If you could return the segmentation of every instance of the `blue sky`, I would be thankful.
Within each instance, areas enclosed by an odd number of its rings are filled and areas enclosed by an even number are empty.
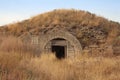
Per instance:
[[[16,22],[26,19],[27,19],[38,14],[43,13],[47,11],[51,11],[51,10],[64,8],[67,9],[72,9],[70,8],[81,10],[89,11],[89,12],[97,14],[98,16],[102,16],[110,20],[111,20],[115,21],[120,22],[120,0],[0,0],[0,25],[3,25]]]

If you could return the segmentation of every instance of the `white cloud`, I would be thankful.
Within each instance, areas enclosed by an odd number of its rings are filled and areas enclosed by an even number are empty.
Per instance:
[[[3,25],[4,25],[16,22],[30,18],[31,16],[26,15],[22,14],[1,14],[0,12],[0,26]]]

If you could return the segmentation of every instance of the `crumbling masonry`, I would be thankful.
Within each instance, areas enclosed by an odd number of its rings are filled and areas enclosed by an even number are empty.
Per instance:
[[[100,42],[102,43],[99,45],[94,45],[96,44],[89,45],[83,48],[80,42],[76,37],[77,36],[75,36],[66,30],[50,30],[45,33],[41,33],[38,35],[32,35],[30,34],[26,37],[25,35],[25,39],[28,44],[28,42],[30,43],[43,53],[48,53],[52,52],[55,53],[57,58],[64,58],[73,57],[77,55],[77,54],[81,54],[86,53],[90,55],[98,55],[98,56],[102,55],[102,56],[107,54],[108,56],[108,54],[111,55],[113,54],[113,50],[111,45],[106,45],[104,40]]]

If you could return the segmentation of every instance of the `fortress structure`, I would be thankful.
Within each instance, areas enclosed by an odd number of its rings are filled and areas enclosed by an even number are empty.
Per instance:
[[[39,49],[40,49],[40,51],[44,53],[48,53],[52,52],[55,53],[57,58],[62,58],[73,57],[77,54],[82,54],[82,47],[78,39],[70,33],[68,31],[62,30],[51,30],[44,34],[34,35],[28,35],[28,37],[25,37],[25,40],[29,39],[28,42],[29,40],[31,44]]]
[[[102,55],[102,56],[107,54],[108,56],[108,54],[111,55],[113,54],[113,50],[111,45],[108,45],[110,46],[103,44],[105,43],[104,39],[102,42],[101,40],[101,45],[95,45],[95,44],[87,46],[84,48],[83,48],[81,43],[76,36],[75,36],[68,31],[66,30],[60,29],[62,30],[57,29],[53,29],[43,33],[41,33],[38,35],[32,35],[30,34],[26,36],[28,37],[24,36],[24,41],[28,42],[26,43],[30,43],[35,47],[36,47],[39,52],[44,53],[51,53],[51,52],[55,53],[55,54],[57,58],[69,58],[74,57],[78,54],[83,54],[85,53],[91,55],[100,55],[98,56]]]

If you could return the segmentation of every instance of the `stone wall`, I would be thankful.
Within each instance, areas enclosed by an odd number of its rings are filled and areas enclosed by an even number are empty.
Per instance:
[[[70,56],[74,56],[79,53],[82,54],[82,53],[86,53],[90,55],[97,56],[106,56],[110,55],[109,56],[113,55],[113,49],[111,45],[105,44],[106,42],[105,38],[100,36],[96,36],[96,37],[99,41],[100,44],[94,43],[96,44],[88,45],[83,48],[82,47],[81,41],[76,38],[76,36],[75,36],[71,33],[66,30],[63,30],[59,29],[61,30],[55,29],[51,29],[53,30],[49,30],[45,33],[41,33],[38,35],[33,35],[29,34],[26,38],[26,36],[23,37],[26,39],[23,39],[27,42],[30,42],[30,40],[33,45],[34,46],[39,50],[42,52],[50,52],[51,50],[51,43],[50,41],[57,38],[61,38],[66,40],[67,46],[67,54],[68,58]],[[90,38],[92,37],[87,36]],[[100,34],[102,33],[100,32],[99,32]],[[86,31],[86,28],[85,29]]]
[[[67,31],[63,30],[50,30],[52,31],[48,31],[47,33],[42,34],[42,33],[38,35],[34,35],[28,34],[27,36],[23,36],[22,39],[25,40],[23,41],[27,43],[28,41],[30,43],[38,49],[40,49],[41,52],[45,53],[47,51],[48,52],[49,51],[50,53],[51,49],[51,45],[50,41],[57,38],[65,39],[67,43],[67,54],[66,52],[67,57],[71,57],[76,55],[77,54],[82,54],[82,48],[80,43],[79,40],[76,40],[78,39]]]
[[[87,47],[83,50],[84,53],[89,55],[92,56],[113,56],[113,47],[110,45],[104,45],[100,46],[96,45],[91,45]]]
[[[57,38],[61,38],[66,40],[67,42],[67,48],[68,46],[67,51],[67,56],[72,55],[70,56],[75,56],[75,54],[80,53],[82,54],[82,48],[80,43],[75,36],[74,36],[68,32],[67,31],[57,30],[52,30],[54,31],[47,32],[47,33],[43,35],[44,34],[39,35],[39,41],[40,49],[41,47],[42,51],[45,51],[45,46],[50,43],[48,42],[50,41]]]

